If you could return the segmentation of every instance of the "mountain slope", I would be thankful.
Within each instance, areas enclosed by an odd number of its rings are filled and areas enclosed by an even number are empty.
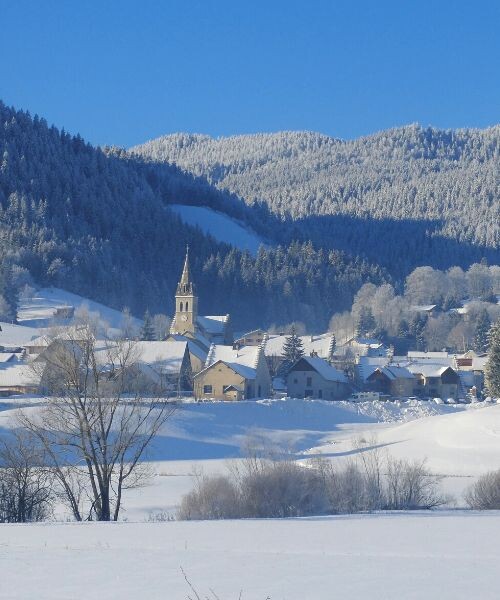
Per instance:
[[[44,120],[0,104],[0,277],[0,318],[14,318],[17,291],[32,279],[40,285],[59,287],[118,309],[128,306],[139,317],[147,307],[153,312],[172,313],[175,288],[181,270],[186,242],[191,246],[192,267],[200,298],[200,310],[209,314],[232,313],[237,329],[302,319],[312,328],[324,328],[334,310],[346,308],[364,281],[382,282],[387,276],[377,266],[339,252],[317,250],[305,241],[275,248],[261,249],[255,258],[216,240],[194,227],[187,225],[169,208],[170,204],[206,205],[216,210],[229,205],[233,216],[264,236],[273,229],[274,221],[266,222],[266,210],[249,208],[237,198],[173,166],[145,160],[121,150],[93,148],[81,138],[48,126]]]
[[[441,130],[413,125],[386,131],[352,141],[344,141],[309,132],[284,132],[273,134],[246,135],[215,139],[204,135],[177,134],[165,136],[136,147],[132,151],[156,161],[167,161],[209,181],[218,187],[236,194],[247,202],[264,201],[274,214],[289,217],[305,235],[319,243],[380,259],[388,267],[400,260],[400,271],[425,263],[438,267],[469,263],[483,256],[496,260],[500,243],[500,125],[484,130]]]

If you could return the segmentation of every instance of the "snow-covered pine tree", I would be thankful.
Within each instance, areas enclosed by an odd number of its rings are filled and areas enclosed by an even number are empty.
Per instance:
[[[479,315],[477,320],[476,325],[475,333],[473,343],[473,349],[478,353],[483,353],[488,351],[489,345],[489,332],[491,328],[491,321],[489,317],[488,313],[485,308]]]
[[[144,341],[155,341],[155,331],[152,319],[148,309],[145,311],[144,317],[143,324],[140,335],[140,339]]]
[[[489,332],[489,349],[488,358],[485,369],[485,382],[487,391],[492,397],[500,398],[500,321],[499,319]]]
[[[376,328],[376,324],[371,307],[363,306],[360,311],[357,322],[356,329],[357,335],[361,337],[366,337],[372,335]]]
[[[290,334],[287,338],[283,346],[283,352],[282,356],[284,360],[283,363],[283,369],[285,372],[289,370],[294,363],[304,356],[304,350],[301,338],[297,335],[295,327],[292,326]]]

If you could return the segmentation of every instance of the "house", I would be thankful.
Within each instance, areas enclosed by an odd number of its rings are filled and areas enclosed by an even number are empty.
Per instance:
[[[171,334],[167,336],[166,342],[176,341],[177,342],[182,341],[187,342],[191,365],[193,373],[196,373],[200,371],[204,368],[210,345],[206,346],[198,338],[177,334]]]
[[[291,397],[304,398],[308,397],[329,400],[335,400],[345,398],[349,395],[349,382],[344,374],[328,364],[324,359],[317,357],[304,356],[295,363],[291,368],[286,377],[288,394]]]
[[[262,344],[266,335],[267,335],[265,331],[261,329],[257,329],[246,333],[242,335],[235,339],[234,344],[240,347],[245,346],[258,346]]]
[[[194,376],[194,391],[196,399],[241,400],[269,397],[271,390],[271,378],[262,347],[258,346],[249,346],[239,349],[228,346],[213,344],[210,349],[204,369]]]
[[[374,391],[396,397],[407,397],[412,396],[414,392],[415,378],[413,374],[408,368],[396,365],[390,364],[386,366],[374,366],[372,371],[364,380],[365,385],[370,391]]]
[[[439,307],[435,304],[430,304],[426,305],[414,305],[410,307],[410,311],[426,315],[429,317],[437,316],[436,315],[439,311]]]
[[[188,341],[139,341],[130,343],[130,353],[129,362],[130,374],[133,379],[131,383],[135,390],[154,393],[163,392],[190,392],[192,388],[192,370],[188,345]],[[116,370],[120,364],[120,359],[123,355],[123,350],[120,344],[113,344],[113,342],[102,342],[96,341],[96,359],[101,367]]]
[[[198,315],[198,298],[195,292],[195,287],[190,274],[189,257],[189,247],[186,254],[182,275],[177,287],[175,298],[175,314],[172,320],[170,331],[171,335],[183,335],[192,339],[206,340],[209,344],[232,344],[233,338],[229,314],[204,316]]]
[[[335,348],[335,337],[333,333],[328,332],[320,335],[308,335],[300,336],[302,343],[305,355],[322,358],[328,361],[332,359]],[[282,334],[276,335],[272,333],[264,337],[263,346],[265,355],[269,365],[272,375],[279,373],[281,365],[283,362],[283,348],[289,336]]]
[[[9,396],[15,394],[35,394],[39,392],[40,378],[34,370],[27,364],[20,362],[6,362],[0,368],[0,396]]]
[[[345,342],[338,347],[337,352],[340,355],[348,355],[360,357],[362,356],[385,357],[388,355],[388,349],[378,340],[374,338],[368,338],[356,336],[346,340]]]
[[[0,351],[16,351],[23,347],[39,335],[38,329],[2,322],[0,322]]]
[[[415,377],[414,395],[421,396],[448,398],[457,398],[460,386],[460,378],[456,370],[449,366],[438,363],[434,363],[427,361],[415,362],[411,361],[406,366]]]

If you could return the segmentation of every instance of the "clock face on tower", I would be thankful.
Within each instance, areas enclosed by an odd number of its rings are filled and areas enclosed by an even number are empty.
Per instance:
[[[187,315],[182,315],[181,318],[181,320],[185,322],[186,320],[187,322]]]

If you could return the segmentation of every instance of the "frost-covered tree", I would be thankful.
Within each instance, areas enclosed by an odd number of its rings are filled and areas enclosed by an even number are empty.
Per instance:
[[[143,324],[140,333],[140,339],[146,341],[152,341],[156,339],[154,326],[152,318],[149,311],[150,310],[146,310],[143,320]]]
[[[282,353],[284,369],[287,370],[297,361],[304,356],[304,351],[303,344],[301,338],[297,334],[294,326],[292,329],[283,346],[283,353]]]
[[[487,352],[489,345],[489,332],[491,328],[491,321],[489,317],[487,309],[483,309],[478,318],[476,322],[474,339],[473,342],[473,349],[478,353],[482,353]]]
[[[488,358],[485,369],[485,382],[488,393],[493,397],[500,398],[500,320],[490,329],[489,336],[489,347]]]

